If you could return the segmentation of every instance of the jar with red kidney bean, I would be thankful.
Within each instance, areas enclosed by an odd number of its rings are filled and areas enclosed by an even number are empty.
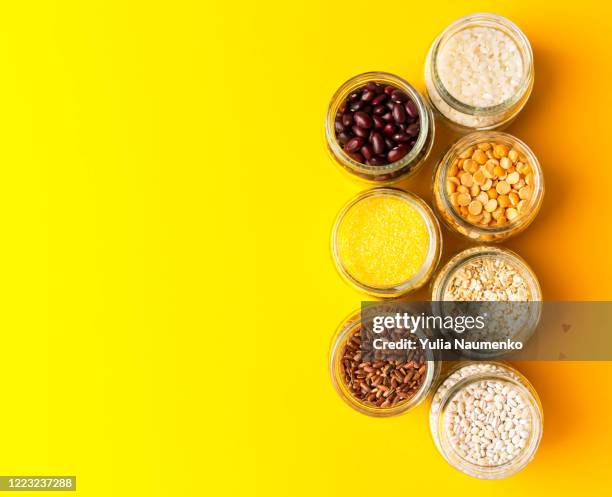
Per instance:
[[[329,151],[337,163],[347,172],[366,181],[379,184],[388,184],[415,174],[423,164],[431,151],[434,135],[434,121],[432,113],[424,99],[409,83],[395,75],[382,72],[370,72],[353,77],[342,85],[333,96],[328,108],[326,120],[326,138]]]

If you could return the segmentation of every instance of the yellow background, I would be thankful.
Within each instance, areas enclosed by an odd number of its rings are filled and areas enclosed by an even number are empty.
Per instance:
[[[547,299],[612,299],[610,122],[612,61],[611,9],[602,2],[474,2],[342,1],[214,2],[85,1],[5,2],[0,13],[1,112],[0,130],[2,241],[0,324],[3,333],[0,474],[77,474],[80,496],[189,496],[193,495],[342,496],[422,493],[488,495],[601,495],[610,486],[611,364],[526,363],[520,367],[540,392],[545,412],[545,435],[535,461],[522,472],[506,481],[482,482],[465,476],[448,466],[434,449],[427,427],[425,405],[397,419],[369,419],[344,406],[331,387],[326,362],[329,341],[336,326],[363,298],[337,277],[329,257],[328,236],[335,214],[348,199],[366,186],[344,178],[325,152],[322,129],[328,98],[345,79],[367,70],[385,70],[400,75],[422,89],[423,60],[431,40],[452,20],[471,11],[492,11],[514,19],[530,38],[535,53],[536,81],[531,101],[509,130],[527,142],[542,161],[547,189],[543,209],[532,227],[507,243],[535,268]],[[432,164],[452,138],[441,130],[430,161],[416,179],[401,184],[429,200]],[[445,232],[445,258],[466,244]]]

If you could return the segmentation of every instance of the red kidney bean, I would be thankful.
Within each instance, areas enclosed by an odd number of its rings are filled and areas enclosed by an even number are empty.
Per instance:
[[[413,147],[419,134],[420,124],[417,106],[407,93],[397,87],[369,81],[367,84],[353,91],[340,105],[334,121],[334,127],[338,143],[353,160],[374,166],[384,165],[398,160],[405,156]]]
[[[367,161],[371,159],[374,157],[374,153],[372,145],[366,144],[361,147],[360,152],[366,160]]]
[[[393,109],[392,113],[394,121],[399,124],[404,122],[406,118],[406,114],[405,111],[404,106],[399,103],[395,103]]]
[[[352,152],[354,153],[348,153],[349,156],[354,160],[360,163],[364,163],[364,158],[361,154],[357,152]]]
[[[367,129],[371,128],[373,124],[373,122],[371,118],[367,113],[359,111],[354,114],[354,118],[355,122],[359,127]]]
[[[387,97],[387,95],[383,93],[376,96],[377,97],[372,100],[372,105],[377,106],[382,104],[386,101]]]
[[[379,156],[375,156],[366,162],[368,163],[366,164],[373,166],[380,166],[388,164],[388,162],[386,158]]]
[[[392,136],[392,139],[397,142],[408,142],[411,140],[411,136],[408,135],[408,134],[400,132],[401,133],[397,133]]]
[[[418,110],[415,103],[411,100],[408,100],[405,104],[405,108],[407,113],[410,118],[415,119],[418,117]]]
[[[387,155],[387,159],[391,162],[395,162],[399,160],[406,155],[409,151],[408,145],[401,144],[396,147],[390,150]]]
[[[396,127],[392,124],[391,125],[390,123],[385,125],[382,131],[384,135],[388,136],[392,136],[396,131]]]
[[[372,100],[377,96],[374,90],[366,89],[363,93],[361,99],[364,101],[368,102]]]
[[[383,105],[379,105],[379,106],[374,107],[373,113],[377,116],[380,116],[386,113],[387,112],[387,108]]]
[[[368,130],[364,128],[354,125],[351,129],[356,136],[364,138],[367,138],[370,134]]]
[[[351,102],[350,109],[351,111],[355,112],[361,110],[366,104],[366,102],[360,100],[352,103]]]
[[[352,137],[344,146],[345,151],[350,152],[354,152],[361,148],[364,142],[363,138],[359,137]]]
[[[404,102],[408,99],[407,98],[406,94],[402,91],[398,89],[395,89],[391,94],[391,96],[392,100],[399,103],[400,102]]]
[[[373,132],[370,137],[370,142],[373,146],[373,150],[376,155],[380,155],[384,153],[385,149],[385,145],[383,137],[380,133]]]
[[[354,136],[350,133],[345,131],[337,135],[338,140],[341,145],[344,145]]]

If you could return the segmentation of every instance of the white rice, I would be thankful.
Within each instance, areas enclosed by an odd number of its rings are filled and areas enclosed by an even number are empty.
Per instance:
[[[516,93],[521,81],[524,69],[521,54],[516,44],[509,36],[499,29],[476,26],[459,31],[449,38],[439,51],[437,60],[438,72],[442,84],[453,97],[464,104],[476,107],[490,107],[504,103]]]

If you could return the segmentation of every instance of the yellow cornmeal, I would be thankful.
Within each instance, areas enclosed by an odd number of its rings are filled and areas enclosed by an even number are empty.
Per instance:
[[[363,284],[377,288],[388,288],[402,283],[413,277],[425,262],[430,242],[428,230],[422,215],[417,209],[404,200],[389,196],[368,197],[358,202],[349,209],[341,223],[337,235],[338,252],[342,265],[351,276]]]

